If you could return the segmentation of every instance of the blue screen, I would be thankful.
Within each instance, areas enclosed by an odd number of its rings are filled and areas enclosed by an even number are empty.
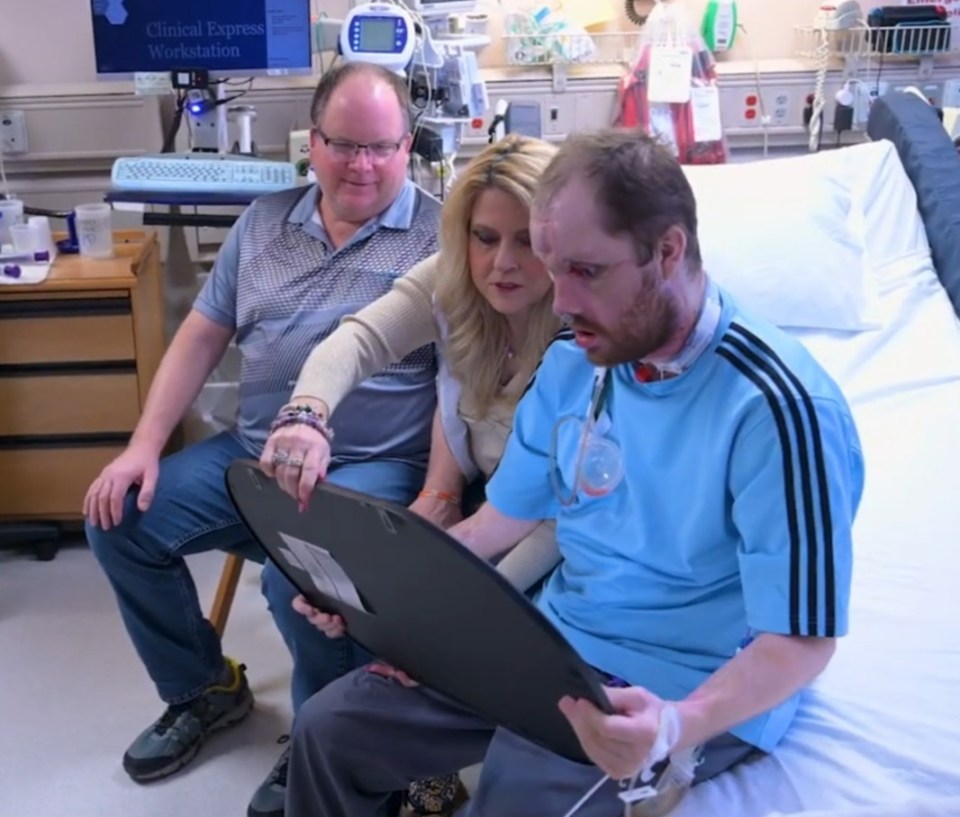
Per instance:
[[[309,73],[311,69],[311,29],[309,0],[91,0],[97,75],[105,76],[191,68],[207,69],[214,75],[249,75],[271,73]]]

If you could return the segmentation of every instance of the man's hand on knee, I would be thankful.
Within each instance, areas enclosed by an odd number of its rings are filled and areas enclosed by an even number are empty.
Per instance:
[[[159,455],[155,452],[142,447],[131,446],[104,468],[88,489],[83,502],[83,515],[92,526],[107,530],[122,523],[125,497],[132,485],[139,485],[137,507],[142,513],[148,509],[152,501],[159,472]]]
[[[306,617],[311,624],[321,631],[329,638],[340,638],[346,634],[346,624],[339,615],[325,613],[312,606],[301,594],[293,599],[292,605],[295,610]]]

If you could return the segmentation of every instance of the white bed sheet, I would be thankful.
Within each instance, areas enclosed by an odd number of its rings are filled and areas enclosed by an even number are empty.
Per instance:
[[[960,325],[926,255],[905,259],[877,274],[884,328],[855,335],[815,332],[794,332],[844,388],[856,418],[866,461],[865,491],[855,527],[855,556],[850,635],[842,640],[831,666],[805,696],[795,724],[777,751],[694,789],[670,817],[767,817],[808,813],[804,817],[960,817],[960,493],[956,487],[960,478]]]

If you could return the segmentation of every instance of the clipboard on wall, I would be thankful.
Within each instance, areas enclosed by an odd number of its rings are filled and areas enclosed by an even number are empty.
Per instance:
[[[245,524],[266,554],[316,608],[342,615],[349,635],[371,653],[497,725],[575,762],[589,762],[557,703],[565,694],[589,700],[606,712],[612,711],[600,674],[584,662],[546,617],[487,562],[479,558],[443,531],[401,506],[327,483],[318,484],[307,510],[299,513],[296,502],[252,461],[233,462],[226,474],[227,490]]]

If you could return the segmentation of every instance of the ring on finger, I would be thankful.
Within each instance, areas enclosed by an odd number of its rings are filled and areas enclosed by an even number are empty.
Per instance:
[[[277,465],[287,464],[290,460],[288,451],[278,449],[273,454],[271,460],[272,464]]]
[[[290,457],[286,460],[286,464],[291,467],[298,468],[302,468],[304,461],[302,457]]]

